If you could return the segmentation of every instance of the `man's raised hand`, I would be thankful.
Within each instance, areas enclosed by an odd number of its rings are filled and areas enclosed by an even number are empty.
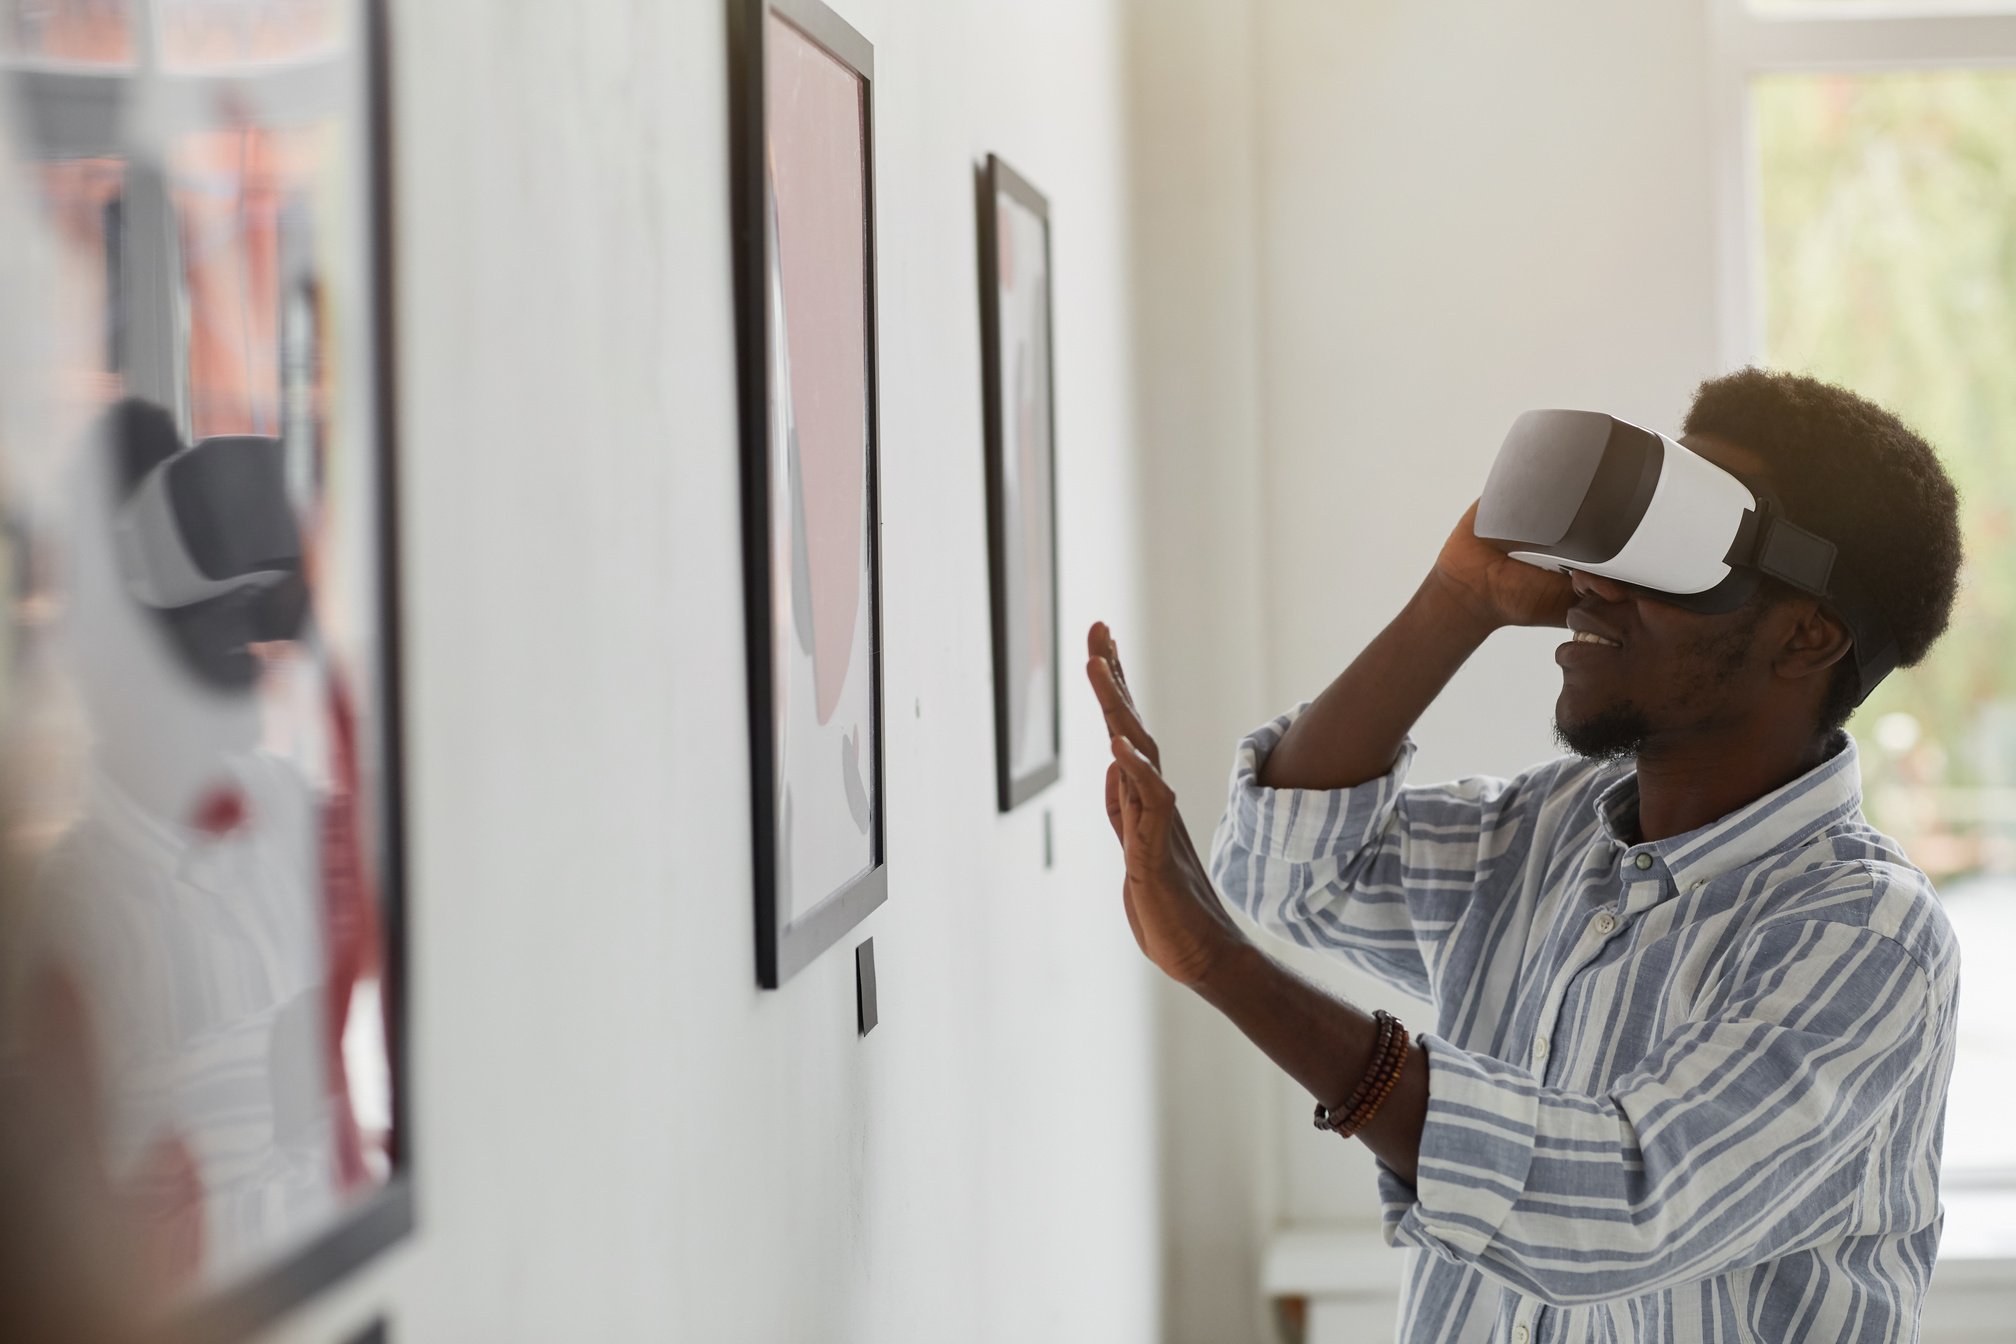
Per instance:
[[[1505,550],[1476,536],[1474,526],[1478,505],[1474,501],[1443,545],[1432,571],[1431,580],[1478,622],[1483,632],[1505,626],[1561,626],[1575,598],[1567,574],[1540,568],[1511,558]]]
[[[1111,633],[1102,623],[1093,625],[1088,638],[1088,675],[1105,717],[1114,758],[1105,780],[1108,817],[1122,845],[1126,868],[1123,899],[1127,919],[1143,952],[1163,971],[1183,984],[1199,984],[1228,952],[1246,942],[1220,902],[1177,809],[1175,794],[1161,775],[1159,751],[1147,733],[1128,689]]]

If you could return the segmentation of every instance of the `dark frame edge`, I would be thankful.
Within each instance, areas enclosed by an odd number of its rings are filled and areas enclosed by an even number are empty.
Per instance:
[[[1013,810],[1042,793],[1061,778],[1061,759],[1054,758],[1050,762],[1011,782],[1008,786],[1008,805],[1003,811]]]
[[[752,880],[757,980],[763,988],[777,988],[779,931],[775,906],[774,828],[768,803],[773,794],[770,675],[768,493],[768,247],[763,218],[767,195],[763,171],[763,110],[764,24],[769,0],[728,0],[731,245],[734,292],[741,467],[746,678],[749,722]]]
[[[789,925],[786,937],[778,949],[779,982],[787,981],[836,944],[886,901],[888,894],[888,866],[884,863],[865,871],[822,902],[805,916]]]
[[[1015,810],[1061,778],[1061,702],[1063,690],[1061,655],[1060,526],[1057,504],[1057,478],[1054,280],[1051,215],[1047,198],[996,154],[990,152],[980,173],[979,218],[984,427],[994,679],[997,810],[1004,814]],[[1052,754],[1050,761],[1018,778],[1011,774],[1007,692],[1006,516],[1001,488],[1006,448],[1002,440],[1003,391],[1001,381],[998,197],[1004,192],[1039,218],[1044,227],[1046,355],[1049,393],[1044,410],[1048,422],[1051,613],[1052,627],[1051,653],[1053,688],[1050,730]]]
[[[873,47],[865,37],[836,12],[817,0],[767,0],[767,5],[852,69],[867,85],[873,82]]]
[[[325,1231],[301,1248],[293,1258],[264,1272],[258,1279],[194,1306],[170,1325],[166,1337],[170,1344],[212,1344],[219,1339],[240,1339],[269,1326],[406,1237],[418,1225],[411,1177],[403,1174],[392,1181],[345,1222]]]
[[[873,47],[844,20],[816,0],[729,0],[731,188],[743,501],[746,648],[750,727],[751,830],[758,986],[775,990],[833,945],[887,898],[885,661],[881,483],[880,362]],[[771,684],[775,636],[770,626],[769,405],[768,186],[765,173],[765,20],[772,10],[853,71],[861,85],[868,442],[866,447],[872,688],[874,829],[869,870],[825,897],[800,919],[786,921],[777,908],[774,735]]]

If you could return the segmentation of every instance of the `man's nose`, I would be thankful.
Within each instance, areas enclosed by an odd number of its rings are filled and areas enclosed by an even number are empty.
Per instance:
[[[1629,594],[1628,586],[1603,576],[1570,569],[1569,573],[1573,590],[1577,597],[1592,596],[1603,602],[1616,603],[1625,601]]]

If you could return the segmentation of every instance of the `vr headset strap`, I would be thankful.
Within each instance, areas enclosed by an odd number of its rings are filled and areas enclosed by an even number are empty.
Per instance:
[[[1726,561],[1733,565],[1748,565],[1829,604],[1849,629],[1859,682],[1857,704],[1861,703],[1885,677],[1899,665],[1901,655],[1897,645],[1852,574],[1836,564],[1839,549],[1832,542],[1789,521],[1776,500],[1753,490],[1758,500],[1757,507],[1745,515]]]
[[[1867,601],[1859,584],[1848,574],[1837,573],[1832,584],[1832,591],[1823,597],[1848,626],[1854,642],[1850,653],[1855,658],[1859,679],[1858,706],[1886,676],[1901,664],[1901,651]]]

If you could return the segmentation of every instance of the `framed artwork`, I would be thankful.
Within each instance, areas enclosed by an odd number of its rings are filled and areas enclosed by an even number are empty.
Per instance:
[[[25,944],[26,1029],[97,1076],[94,1164],[131,1222],[152,1314],[235,1337],[313,1294],[409,1231],[414,1219],[407,1056],[389,204],[387,27],[382,0],[42,0],[5,6],[0,72],[14,117],[0,168],[43,271],[35,311],[0,311],[0,327],[34,325],[34,369],[16,329],[0,342],[0,383],[39,390],[32,430],[17,419],[0,440],[0,499],[30,561],[9,596],[9,755],[33,774],[7,838],[36,871]]]
[[[1054,782],[1060,776],[1060,670],[1058,625],[1050,243],[1049,207],[1044,196],[997,157],[990,155],[982,178],[980,209],[981,298],[992,612],[998,807],[1009,812]]]
[[[732,0],[731,15],[738,330],[744,501],[752,799],[758,978],[765,988],[779,986],[885,900],[882,673],[871,46],[819,0]]]

